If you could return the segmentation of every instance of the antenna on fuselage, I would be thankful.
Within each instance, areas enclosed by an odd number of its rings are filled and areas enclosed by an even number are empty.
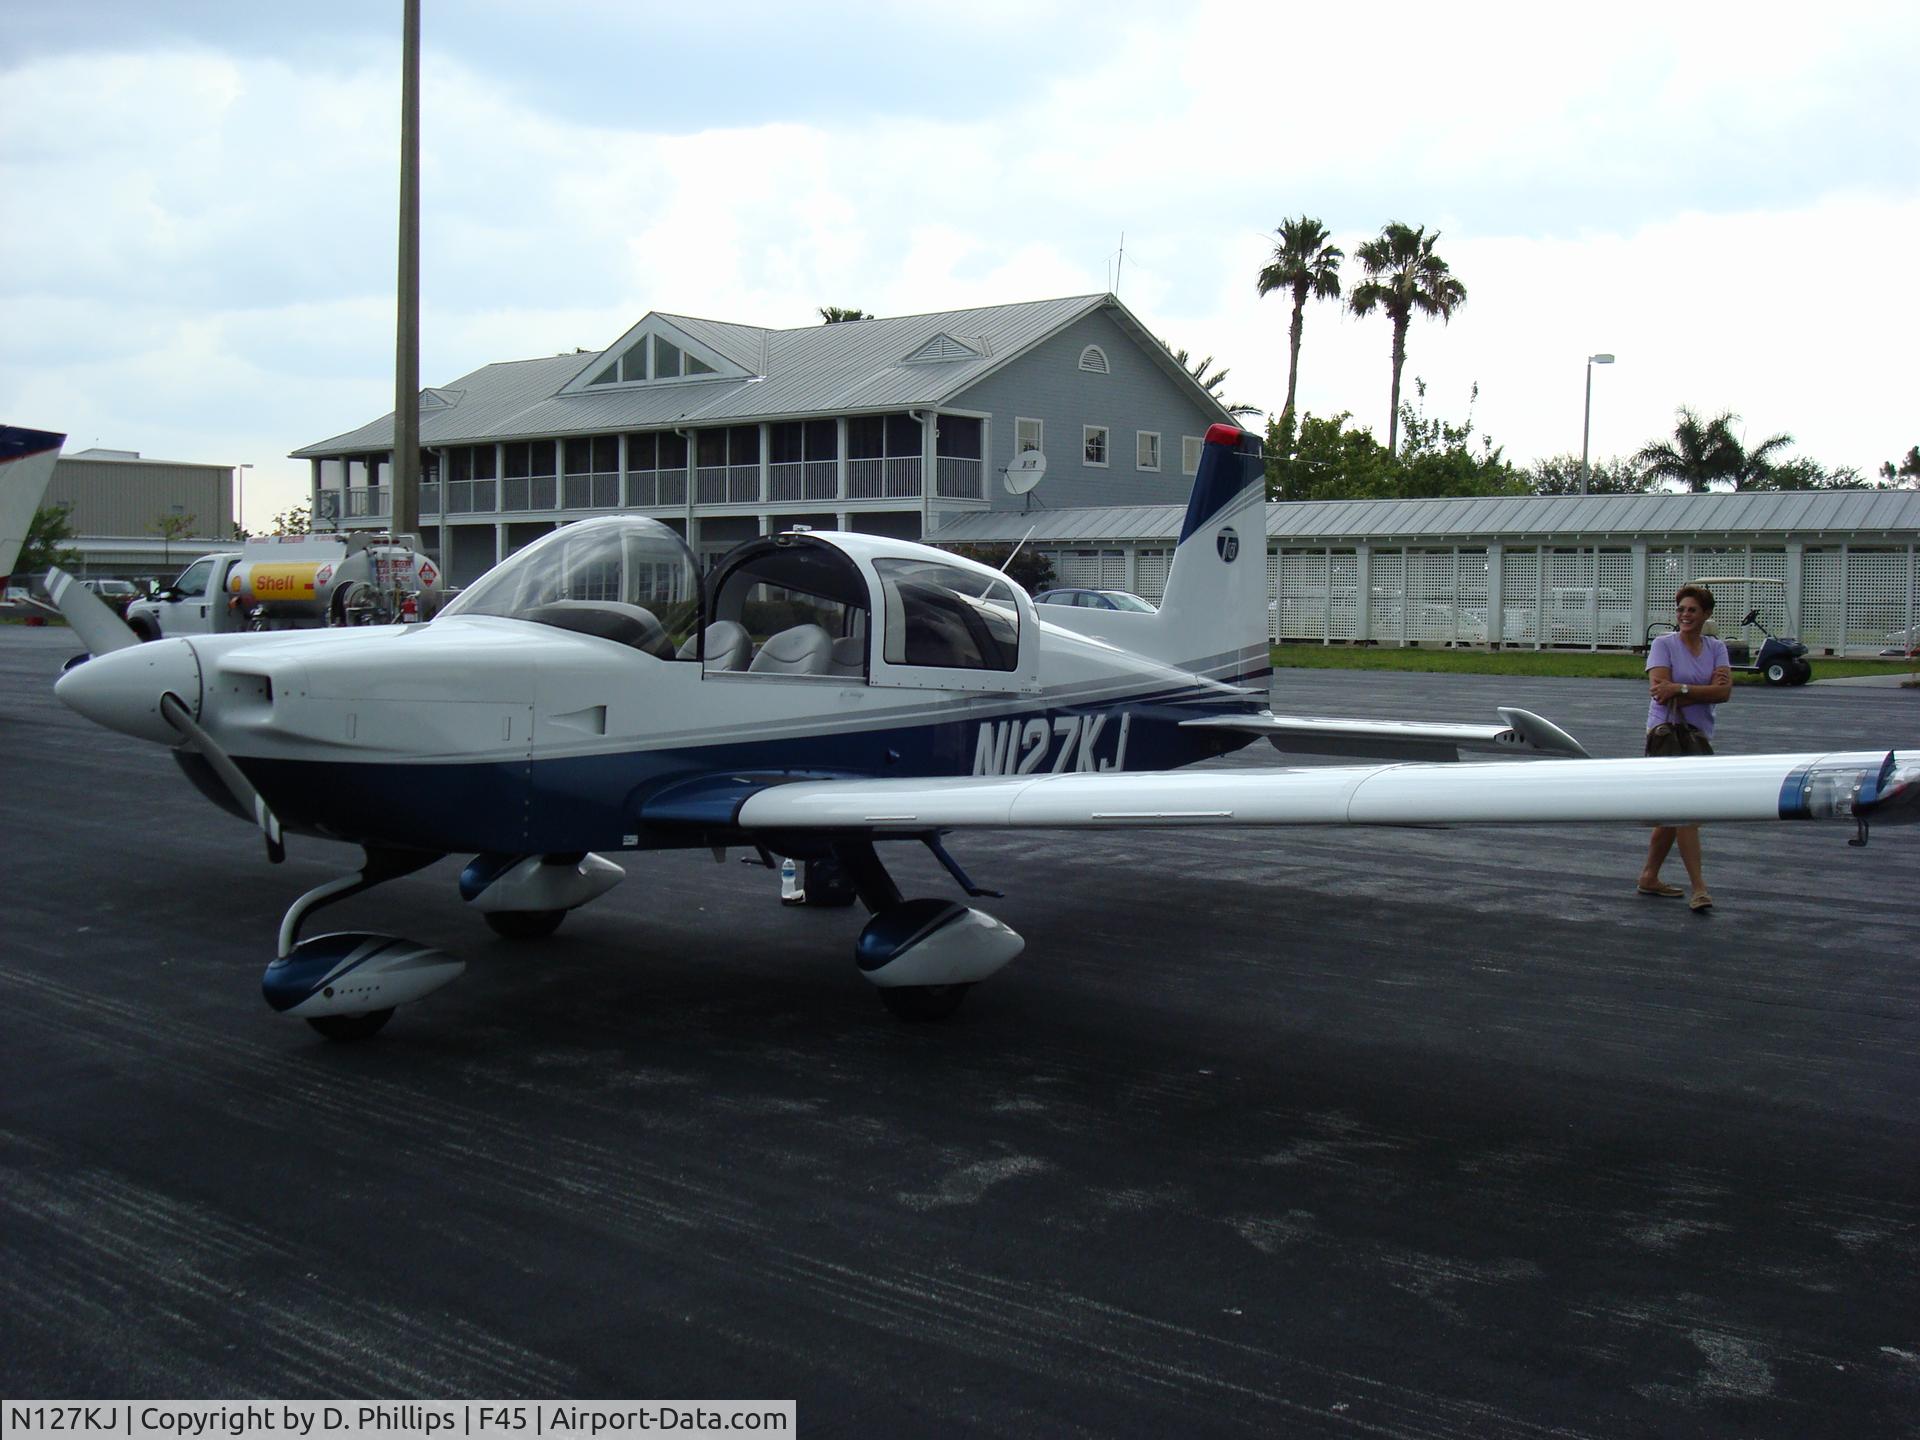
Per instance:
[[[1018,542],[1000,568],[1001,573],[1007,573],[1012,561],[1037,529],[1037,525],[1030,527],[1023,539]]]

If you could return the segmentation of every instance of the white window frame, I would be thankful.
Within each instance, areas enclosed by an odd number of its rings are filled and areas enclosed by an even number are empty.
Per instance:
[[[1161,469],[1161,433],[1138,430],[1136,434],[1136,470],[1158,473]],[[1149,439],[1152,443],[1152,463],[1146,463],[1142,457],[1143,444]]]
[[[1111,456],[1111,428],[1105,425],[1083,425],[1082,463],[1087,468],[1109,468]],[[1095,433],[1101,436],[1101,452],[1106,458],[1095,460],[1088,458],[1089,445]]]
[[[1016,458],[1026,450],[1023,444],[1023,428],[1031,426],[1033,431],[1033,443],[1031,448],[1044,454],[1044,420],[1030,417],[1016,417],[1014,439],[1014,454]]]
[[[1203,437],[1188,435],[1183,437],[1182,473],[1187,476],[1196,475],[1203,448]]]

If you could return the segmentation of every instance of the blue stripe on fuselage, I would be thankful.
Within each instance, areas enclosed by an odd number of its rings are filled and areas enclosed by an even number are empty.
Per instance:
[[[1217,691],[1184,689],[1090,705],[1071,705],[871,731],[792,735],[666,750],[644,750],[525,761],[455,764],[332,762],[239,758],[239,763],[289,831],[404,848],[521,854],[679,847],[711,843],[711,833],[642,824],[641,808],[652,794],[698,776],[735,773],[897,778],[967,775],[973,772],[982,727],[1044,720],[1050,732],[1064,717],[1105,717],[1098,759],[1114,757],[1123,714],[1127,720],[1126,771],[1167,771],[1249,744],[1251,736],[1179,728],[1187,718],[1261,708],[1256,698],[1223,704]]]

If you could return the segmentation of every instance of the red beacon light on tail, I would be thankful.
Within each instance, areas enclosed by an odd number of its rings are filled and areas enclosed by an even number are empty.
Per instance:
[[[1209,427],[1205,437],[1205,443],[1212,444],[1238,445],[1246,432],[1238,427],[1223,423],[1216,423]]]

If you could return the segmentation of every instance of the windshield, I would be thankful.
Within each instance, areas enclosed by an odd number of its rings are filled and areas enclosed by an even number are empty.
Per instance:
[[[533,621],[617,641],[662,658],[671,658],[697,630],[700,594],[694,556],[677,534],[661,522],[637,516],[609,516],[564,526],[502,562],[447,606],[441,615],[488,615]]]

